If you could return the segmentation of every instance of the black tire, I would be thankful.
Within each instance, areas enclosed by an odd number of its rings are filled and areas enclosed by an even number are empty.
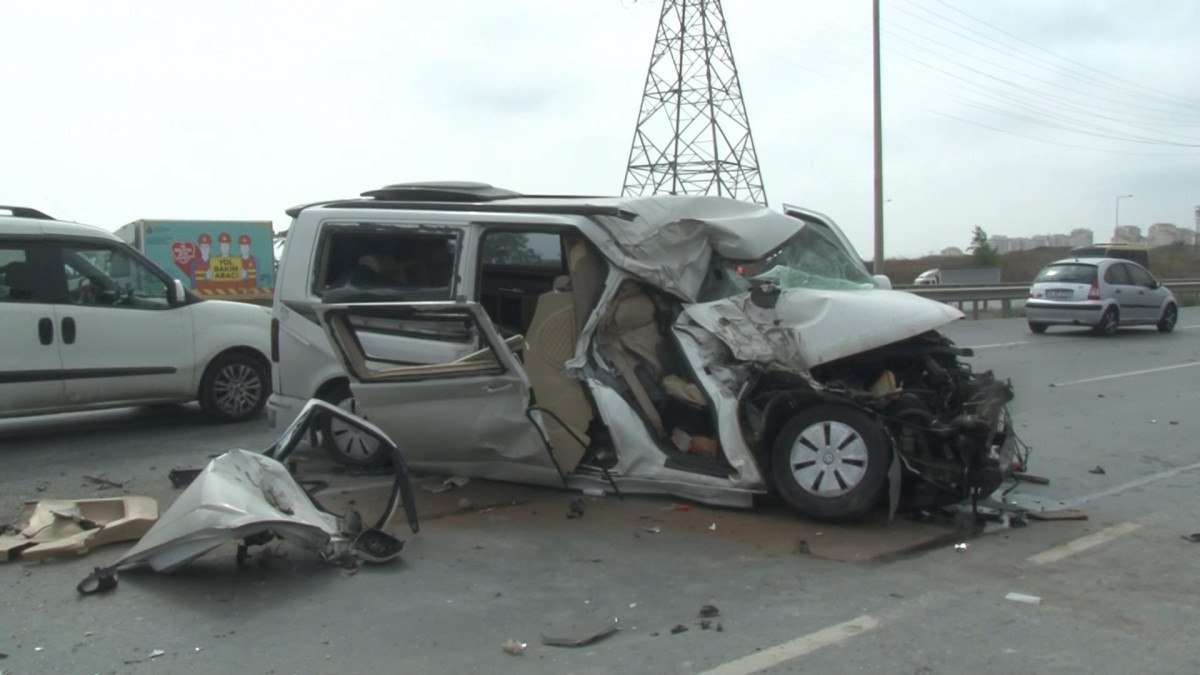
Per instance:
[[[1177,308],[1174,304],[1170,304],[1165,308],[1162,316],[1156,325],[1158,331],[1164,333],[1169,333],[1173,331],[1177,322],[1178,314]]]
[[[886,435],[881,425],[865,413],[850,407],[832,404],[821,404],[803,410],[791,418],[780,431],[775,443],[771,459],[772,476],[779,493],[788,503],[806,516],[825,521],[846,521],[861,518],[876,506],[884,489],[890,453]]]
[[[1116,334],[1119,326],[1119,314],[1116,308],[1111,306],[1104,311],[1098,324],[1093,328],[1093,332],[1097,335],[1107,337],[1112,336]]]
[[[207,413],[223,421],[236,422],[251,419],[260,415],[270,393],[270,374],[267,365],[252,355],[241,353],[220,355],[210,363],[202,377],[199,394],[199,402]]]
[[[1032,321],[1027,323],[1030,331],[1035,334],[1043,334],[1047,331],[1048,325],[1044,323],[1032,322]]]
[[[323,416],[319,423],[323,447],[339,463],[355,466],[368,467],[378,467],[390,462],[391,458],[386,449],[374,439],[359,432],[328,416]],[[353,395],[347,383],[340,383],[324,394],[323,399],[354,414],[367,418],[357,408]]]

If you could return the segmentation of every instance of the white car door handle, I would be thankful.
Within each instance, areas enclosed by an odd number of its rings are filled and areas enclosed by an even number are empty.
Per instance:
[[[489,385],[484,388],[486,393],[493,393],[501,391],[508,389],[512,387],[512,383],[500,383],[502,384]]]

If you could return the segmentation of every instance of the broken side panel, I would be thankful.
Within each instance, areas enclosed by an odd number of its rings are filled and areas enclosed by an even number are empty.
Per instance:
[[[323,306],[317,311],[335,350],[352,379],[351,387],[361,411],[401,446],[410,466],[433,472],[551,485],[561,484],[562,477],[536,423],[540,415],[526,415],[530,402],[530,383],[523,368],[477,302],[434,302]],[[403,364],[388,353],[370,353],[358,336],[358,325],[366,317],[389,320],[419,321],[458,329],[437,331],[445,334],[468,333],[478,336],[484,349],[450,362],[418,365]]]

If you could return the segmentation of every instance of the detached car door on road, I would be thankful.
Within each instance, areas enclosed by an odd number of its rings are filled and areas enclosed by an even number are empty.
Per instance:
[[[397,443],[411,467],[437,472],[552,485],[561,485],[562,477],[533,420],[540,419],[538,412],[526,414],[530,404],[530,384],[526,371],[477,302],[416,302],[319,306],[317,312],[339,358],[351,379],[351,388],[361,414],[381,428]],[[364,339],[373,320],[394,321],[416,321],[444,327],[432,333],[451,339],[464,332],[476,339],[484,348],[449,362],[432,364],[414,364],[395,354],[370,352],[385,342]],[[509,342],[519,347],[523,338],[514,335]]]
[[[186,307],[172,307],[169,298],[170,281],[125,251],[102,242],[55,243],[57,291],[56,306],[67,401],[72,405],[109,401],[132,401],[187,397],[194,388],[194,348],[191,327],[191,314]]]

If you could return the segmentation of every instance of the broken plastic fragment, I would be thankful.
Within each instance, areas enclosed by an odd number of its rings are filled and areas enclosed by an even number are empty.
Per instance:
[[[1041,597],[1037,596],[1014,592],[1010,592],[1004,597],[1008,600],[1016,602],[1037,605],[1039,605],[1041,601]]]
[[[527,647],[527,643],[521,642],[511,638],[504,641],[501,646],[503,651],[511,655],[519,655],[523,653]]]
[[[719,616],[719,610],[715,605],[707,604],[701,607],[699,611],[698,616],[702,618],[711,618]]]
[[[1181,539],[1182,538],[1193,543],[1200,543],[1200,532],[1187,535],[1181,535]]]
[[[164,650],[156,649],[149,654],[149,658],[154,659],[162,656],[166,653]]]
[[[541,639],[543,644],[548,646],[579,647],[587,645],[605,638],[619,630],[619,622],[617,618],[613,617],[602,622],[598,625],[584,629],[573,635],[561,635],[557,636],[542,634]]]
[[[960,543],[954,545],[954,548],[956,551],[963,552],[967,551],[969,549],[969,545],[966,542]]]

